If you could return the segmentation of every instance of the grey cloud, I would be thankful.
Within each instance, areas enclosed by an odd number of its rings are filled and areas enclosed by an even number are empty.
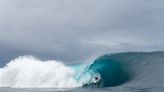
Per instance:
[[[145,51],[164,50],[164,41],[162,40],[164,32],[163,30],[164,18],[164,14],[163,10],[164,6],[164,1],[162,0],[125,0],[122,1],[118,0],[58,0],[60,1],[52,0],[16,0],[12,1],[8,0],[0,0],[0,42],[1,50],[0,54],[3,54],[4,58],[9,56],[17,56],[27,54],[32,54],[41,57],[45,59],[60,59],[66,62],[71,62],[86,59],[92,56],[107,53],[126,51]]]

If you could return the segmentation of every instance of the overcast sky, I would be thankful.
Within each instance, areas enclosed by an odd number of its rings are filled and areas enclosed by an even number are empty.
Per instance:
[[[164,0],[0,0],[0,56],[1,62],[8,59],[16,57],[20,55],[25,55],[30,54],[45,59],[54,59],[61,60],[66,63],[84,60],[91,57],[96,55],[100,55],[106,53],[120,52],[133,51],[149,51],[164,50]]]

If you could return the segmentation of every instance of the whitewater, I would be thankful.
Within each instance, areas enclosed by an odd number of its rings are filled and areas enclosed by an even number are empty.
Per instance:
[[[0,86],[3,87],[23,88],[40,88],[44,87],[51,88],[69,88],[78,87],[82,86],[82,84],[77,82],[74,78],[75,76],[75,71],[69,67],[66,66],[62,63],[58,61],[53,60],[49,61],[42,61],[32,56],[22,56],[10,61],[5,67],[1,68],[0,69]]]

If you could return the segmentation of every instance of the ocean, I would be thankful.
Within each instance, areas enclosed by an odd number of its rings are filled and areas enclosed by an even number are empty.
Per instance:
[[[57,61],[42,61],[31,56],[27,56],[19,57],[15,59],[10,61],[5,67],[0,68],[0,92],[163,92],[164,88],[164,52],[159,51],[157,52],[128,52],[120,53],[106,54],[101,56],[96,59],[91,63],[80,64],[76,65],[65,65]]]

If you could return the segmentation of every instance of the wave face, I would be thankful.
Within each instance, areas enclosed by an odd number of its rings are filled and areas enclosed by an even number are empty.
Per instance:
[[[144,88],[159,88],[164,87],[164,57],[164,53],[163,51],[160,51],[156,52],[135,52],[121,53],[111,54],[110,57],[111,59],[116,60],[122,62],[127,65],[128,69],[130,72],[131,77],[129,81],[125,82],[123,86],[122,84],[121,87],[131,87],[135,88],[139,87]]]
[[[76,64],[70,65],[65,65],[57,61],[42,61],[35,58],[31,56],[27,56],[19,57],[14,60],[10,61],[5,67],[1,68],[0,69],[0,86],[5,87],[15,87],[19,88],[24,87],[31,87],[35,88],[39,87],[58,88],[62,88],[87,87],[109,87],[116,86],[120,85],[121,87],[125,86],[130,87],[140,86],[142,87],[146,86],[151,87],[157,86],[158,87],[163,85],[164,87],[164,79],[163,81],[164,75],[163,73],[164,69],[164,52],[154,52],[150,53],[136,52],[126,52],[128,53],[123,53],[107,54],[100,57],[94,60],[89,63]]]

